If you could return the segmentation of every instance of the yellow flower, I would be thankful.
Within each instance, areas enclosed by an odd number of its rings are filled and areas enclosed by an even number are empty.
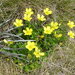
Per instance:
[[[56,34],[56,31],[54,35],[57,39],[58,38],[62,37],[62,34]]]
[[[30,30],[27,26],[25,31],[24,29],[23,31],[25,35],[32,35],[32,31],[33,31],[30,27]]]
[[[26,47],[29,51],[31,51],[36,47],[36,43],[34,42],[28,41]]]
[[[41,21],[45,21],[46,19],[44,15],[37,14],[37,19]]]
[[[62,34],[56,34],[55,37],[58,38],[62,37]]]
[[[30,15],[30,17],[33,13],[32,9],[30,8],[26,8],[25,14]]]
[[[11,59],[8,58],[5,60],[9,61]]]
[[[53,13],[51,12],[53,11],[49,10],[49,8],[48,8],[44,9],[44,11],[45,15],[49,15]]]
[[[73,21],[70,21],[66,24],[71,28],[75,27],[75,25]]]
[[[24,14],[24,19],[23,17],[24,20],[31,21],[32,17],[30,16],[32,15]]]
[[[53,32],[53,28],[52,30],[50,26],[46,26],[48,27],[44,27],[44,33],[47,34],[51,34]]]
[[[74,38],[75,34],[71,31],[69,31],[68,34],[70,37],[70,38]]]
[[[44,56],[45,55],[44,52],[40,52],[40,51],[36,46],[34,53],[33,53],[36,57],[37,58],[41,57],[39,56]]]
[[[24,64],[22,63],[18,63],[19,66],[22,66]]]
[[[2,40],[5,42],[3,43],[9,44],[13,44],[15,42],[11,41],[7,41],[6,39]]]
[[[4,41],[3,39],[4,43],[8,43],[8,42],[5,38]]]
[[[64,44],[61,42],[58,44],[61,46]]]
[[[59,27],[57,22],[53,22],[52,20],[51,24],[51,28],[54,30],[59,28],[57,27]]]
[[[17,27],[23,26],[23,21],[20,19],[16,19],[16,20],[13,24]]]
[[[43,38],[44,38],[44,35],[41,35],[38,37]]]

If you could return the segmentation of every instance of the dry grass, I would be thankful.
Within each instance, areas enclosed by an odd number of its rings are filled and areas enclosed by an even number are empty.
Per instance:
[[[15,18],[19,18],[23,17],[23,12],[24,12],[26,7],[30,7],[34,9],[36,13],[37,11],[38,9],[40,14],[41,12],[39,11],[46,7],[52,8],[51,9],[53,12],[52,18],[49,20],[60,21],[58,20],[63,21],[65,21],[63,22],[70,20],[70,19],[74,21],[75,17],[74,18],[75,14],[75,0],[0,0],[0,25],[2,24],[1,28],[0,26],[0,32],[1,30],[2,32],[9,28],[12,28],[12,26],[11,26],[13,21],[14,21]],[[9,20],[9,22],[5,22],[8,21]]]
[[[65,42],[67,43],[63,46],[58,45],[55,49],[54,53],[51,55],[50,55],[44,60],[47,60],[42,62],[42,66],[41,68],[29,73],[23,73],[21,69],[20,69],[14,64],[12,60],[8,61],[5,60],[7,59],[2,59],[1,57],[0,62],[0,75],[75,75],[75,40],[71,39],[67,42]],[[1,23],[11,18],[12,18],[13,21],[15,18],[16,17],[20,17],[19,18],[23,16],[20,16],[26,7],[33,7],[34,9],[35,10],[39,8],[40,8],[40,10],[45,7],[47,6],[51,8],[52,10],[56,12],[53,16],[54,18],[52,19],[57,20],[62,18],[63,21],[71,19],[71,20],[75,20],[75,1],[73,0],[39,0],[41,1],[37,0],[21,0],[23,1],[19,0],[20,1],[14,0],[0,0],[0,4],[2,1],[2,4],[0,8],[1,12],[0,10],[0,21]],[[4,25],[7,25],[2,28],[4,28],[4,29],[2,31],[8,28],[8,27],[6,28],[6,26],[9,25],[10,28],[11,22],[8,23]],[[14,18],[14,15],[13,14],[17,9],[18,6],[22,9],[18,9],[17,13],[15,13],[16,15]],[[0,31],[2,29],[1,27]]]
[[[16,65],[11,61],[7,61],[3,59],[0,59],[0,75],[23,75],[20,69],[18,69]]]
[[[51,57],[50,55],[48,58],[48,62],[46,62],[44,63],[42,68],[43,68],[47,71],[42,71],[46,73],[47,73],[48,71],[49,75],[75,75],[75,62],[74,64],[75,60],[75,46],[74,48],[75,43],[71,42],[68,43],[70,44],[66,44],[69,46],[60,47],[59,45],[55,50],[57,51],[53,53]],[[42,73],[44,74],[43,75],[48,75],[46,74]],[[72,47],[72,48],[69,47],[73,46]],[[39,74],[41,75],[43,74]]]

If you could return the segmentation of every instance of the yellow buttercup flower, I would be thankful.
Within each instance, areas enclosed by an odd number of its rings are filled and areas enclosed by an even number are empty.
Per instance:
[[[23,26],[23,21],[20,19],[16,19],[16,20],[13,24],[17,27]]]
[[[32,9],[30,8],[26,8],[25,14],[30,15],[30,17],[33,13]]]
[[[45,15],[49,15],[53,13],[51,12],[53,11],[49,10],[49,8],[48,8],[44,9],[44,11]]]
[[[54,35],[57,39],[58,38],[62,37],[62,34],[57,34],[55,31]]]
[[[56,34],[54,35],[57,39],[58,38],[62,37],[62,34]]]
[[[41,35],[38,37],[43,38],[44,38],[44,35]]]
[[[68,34],[70,37],[70,38],[74,38],[75,34],[71,31],[69,31]]]
[[[38,58],[45,55],[44,52],[39,52],[41,51],[37,48],[35,48],[35,50],[33,54],[37,57],[35,58]]]
[[[2,40],[5,41],[3,42],[8,44],[8,41],[6,39]]]
[[[51,34],[53,32],[53,28],[52,30],[50,26],[46,26],[48,27],[44,27],[44,33],[47,34]]]
[[[41,21],[45,21],[46,19],[44,15],[37,14],[37,19]]]
[[[36,43],[34,42],[28,41],[26,47],[29,51],[31,51],[36,47]]]
[[[66,24],[71,28],[75,27],[75,25],[73,21],[70,21]]]
[[[59,24],[56,22],[51,21],[53,22],[51,22],[51,27],[53,30],[58,29],[59,25],[58,27]]]
[[[8,58],[5,60],[9,61],[11,59]]]
[[[23,63],[18,63],[19,66],[23,66]]]
[[[32,30],[33,32],[32,28],[30,28],[26,27],[26,30],[23,30],[24,34],[27,35],[32,35]]]
[[[64,44],[61,42],[58,44],[61,46]]]
[[[6,39],[2,40],[5,42],[3,43],[9,44],[13,44],[15,42],[11,41],[7,41]]]
[[[24,20],[31,21],[32,17],[30,16],[32,15],[24,14],[24,19],[23,17]]]

